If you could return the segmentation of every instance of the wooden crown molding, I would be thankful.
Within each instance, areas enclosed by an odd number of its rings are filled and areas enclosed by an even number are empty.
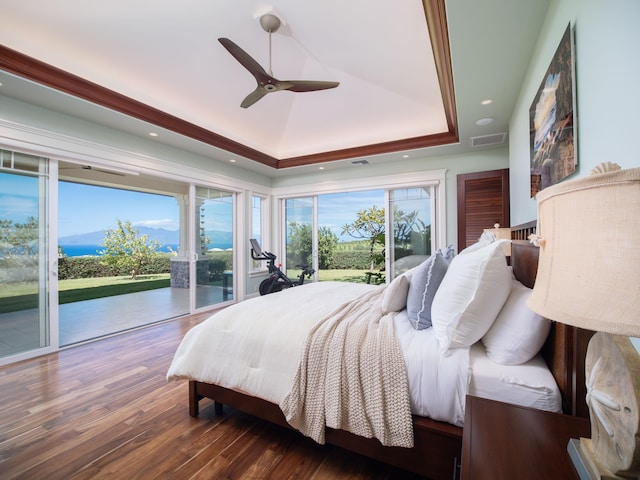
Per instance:
[[[448,131],[441,133],[312,154],[302,156],[279,159],[133,99],[114,91],[4,46],[0,44],[0,69],[37,83],[146,122],[229,152],[277,169],[323,163],[325,162],[455,143],[459,140],[457,122],[452,68],[444,0],[423,0],[425,17],[430,36],[444,107]]]

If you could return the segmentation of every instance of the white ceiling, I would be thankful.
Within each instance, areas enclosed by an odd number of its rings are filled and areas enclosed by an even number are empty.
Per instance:
[[[3,22],[0,39],[2,45],[76,75],[275,158],[287,158],[445,132],[447,127],[421,0],[273,0],[267,3],[253,0],[176,0],[88,2],[84,0],[58,0],[52,3],[35,0],[0,0]],[[550,0],[448,0],[446,5],[460,144],[443,147],[432,147],[408,153],[415,156],[469,151],[469,137],[505,132]],[[269,70],[269,36],[257,23],[260,15],[271,10],[286,23],[273,36],[273,74],[280,79],[328,80],[341,82],[336,89],[305,93],[279,92],[269,94],[247,110],[238,105],[256,87],[254,78],[216,40],[227,36]],[[147,124],[7,74],[0,74],[0,94],[25,100],[144,136],[153,128]],[[160,141],[226,162],[232,155],[225,151],[158,128]],[[270,175],[282,175],[282,171],[242,159],[239,164]],[[399,153],[370,156],[371,161],[398,161]],[[483,117],[495,118],[492,124],[480,127],[474,122]],[[494,100],[489,106],[479,104],[488,97]]]

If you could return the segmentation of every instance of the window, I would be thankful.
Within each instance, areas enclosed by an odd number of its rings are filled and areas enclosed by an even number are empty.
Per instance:
[[[388,282],[397,275],[418,264],[438,248],[444,248],[446,243],[445,170],[355,180],[310,186],[288,187],[276,192],[282,207],[280,246],[286,253],[285,267],[312,261],[319,280],[364,281]]]

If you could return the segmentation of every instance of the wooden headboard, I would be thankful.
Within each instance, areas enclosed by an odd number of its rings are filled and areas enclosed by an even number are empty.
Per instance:
[[[562,395],[564,413],[588,418],[588,411],[585,399],[586,393],[584,367],[587,344],[594,332],[569,326],[556,322],[552,320],[551,331],[542,350],[543,356],[557,382]],[[535,222],[530,222],[518,227],[512,227],[512,249],[511,264],[513,268],[514,274],[519,281],[530,288],[534,287],[538,264],[539,249],[527,240],[528,235],[535,232]]]

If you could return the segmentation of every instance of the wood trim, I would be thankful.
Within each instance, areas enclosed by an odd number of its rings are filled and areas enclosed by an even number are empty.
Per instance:
[[[512,227],[512,240],[517,240],[528,241],[529,235],[536,233],[537,225],[537,221],[531,221]]]
[[[573,330],[573,365],[575,365],[571,372],[572,395],[571,408],[571,414],[580,417],[589,418],[589,409],[586,400],[587,391],[586,386],[585,361],[588,344],[595,332],[590,330],[567,326],[565,327]]]
[[[458,142],[458,137],[448,132],[393,141],[351,148],[295,157],[285,158],[278,161],[278,168],[284,168],[324,163],[325,162],[393,152],[400,151],[406,151],[414,149],[439,146]]]
[[[208,130],[116,92],[6,47],[0,44],[0,68],[6,71],[43,85],[140,120],[205,143],[251,159],[268,166],[277,167],[277,159]]]
[[[439,80],[449,134],[458,140],[457,110],[455,100],[453,73],[449,43],[449,39],[445,4],[445,0],[423,0],[424,11],[433,51],[435,64]]]
[[[337,160],[430,147],[451,144],[459,141],[453,74],[447,24],[445,0],[423,0],[423,7],[433,52],[447,124],[447,132],[357,147],[282,159],[278,163],[278,168],[284,168],[314,164]]]
[[[185,136],[206,144],[255,161],[264,165],[278,169],[315,164],[344,159],[451,144],[459,141],[454,89],[454,85],[444,0],[423,0],[426,23],[429,31],[444,107],[448,131],[441,133],[307,155],[279,159],[218,134],[75,75],[6,47],[0,44],[0,69],[51,88]]]

